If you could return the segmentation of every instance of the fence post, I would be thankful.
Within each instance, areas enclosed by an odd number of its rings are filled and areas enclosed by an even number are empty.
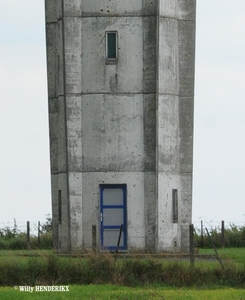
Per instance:
[[[190,261],[191,267],[194,267],[194,226],[195,225],[191,224],[189,226],[189,231],[190,247]]]
[[[40,245],[40,221],[38,221],[38,245]]]
[[[27,248],[30,249],[30,221],[27,221]]]
[[[92,225],[92,249],[95,253],[97,248],[96,241],[97,241],[96,236],[96,225]]]
[[[221,225],[221,231],[222,229],[221,236],[221,247],[224,248],[225,248],[225,231],[224,220],[222,220]]]
[[[204,240],[203,227],[203,221],[201,221],[201,248],[205,247],[204,246]]]

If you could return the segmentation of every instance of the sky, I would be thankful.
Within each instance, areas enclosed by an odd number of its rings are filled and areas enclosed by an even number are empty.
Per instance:
[[[244,97],[245,77],[245,0],[197,0],[196,43],[195,100],[193,189],[193,222],[198,223],[201,219],[208,224],[214,224],[223,221],[244,226],[245,220],[245,101]],[[45,24],[44,7],[44,0],[0,0],[0,162],[0,228],[7,222],[13,222],[15,217],[17,223],[45,221],[46,215],[51,213],[51,195],[49,153],[48,110],[46,68]]]

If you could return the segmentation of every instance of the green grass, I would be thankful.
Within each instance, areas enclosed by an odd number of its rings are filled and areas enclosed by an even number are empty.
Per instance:
[[[115,261],[114,257],[108,253],[97,255],[90,254],[86,258],[76,257],[63,257],[55,255],[48,251],[0,251],[0,286],[29,285],[43,285],[92,284],[114,284],[128,286],[139,286],[153,284],[159,284],[171,287],[196,287],[203,288],[207,287],[211,288],[218,287],[234,287],[245,288],[245,267],[243,255],[244,249],[223,249],[222,256],[227,258],[223,261],[224,267],[223,271],[217,261],[196,261],[193,269],[188,261],[171,261],[162,259],[152,258],[143,259],[135,258],[119,259]]]
[[[40,238],[40,242],[38,242],[38,238],[35,236],[31,236],[30,239],[30,244],[28,247],[26,239],[26,234],[22,233],[21,233],[16,236],[12,236],[8,237],[0,235],[0,249],[3,250],[25,250],[29,247],[32,249],[52,249],[53,247],[53,242],[52,235],[53,234],[49,233],[42,234]],[[9,235],[12,235],[11,231]]]
[[[220,258],[226,260],[231,261],[238,264],[245,265],[245,248],[218,248],[217,251]],[[215,254],[214,250],[212,249],[200,249],[200,254]]]
[[[0,250],[0,260],[4,257],[5,259],[7,255],[9,257],[14,256],[41,256],[53,254],[53,250]]]
[[[144,300],[165,299],[172,300],[170,299],[187,300],[208,300],[223,300],[238,299],[240,300],[245,299],[245,289],[232,289],[234,288],[224,289],[203,290],[199,289],[173,289],[161,286],[134,287],[124,287],[112,285],[82,285],[84,286],[69,285],[69,292],[20,292],[17,288],[15,291],[14,287],[0,288],[0,298],[4,300],[13,300],[11,299],[20,300],[38,299],[49,300],[47,299],[60,300],[72,299],[75,300],[110,300],[114,299],[121,300],[136,300],[140,299]]]
[[[31,261],[36,261],[40,260],[42,261],[47,257],[53,254],[53,250],[0,250],[0,277],[1,279],[2,269],[5,266],[9,266],[9,267],[13,266],[13,268],[18,268],[16,267],[20,266],[24,269],[25,269],[27,264],[31,264]]]

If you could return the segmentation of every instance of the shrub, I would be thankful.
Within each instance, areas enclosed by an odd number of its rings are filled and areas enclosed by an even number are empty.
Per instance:
[[[245,226],[240,226],[240,227],[230,223],[230,227],[225,229],[224,233],[225,245],[227,247],[245,247]],[[210,240],[206,232],[203,236],[203,244],[202,246],[202,241],[201,234],[200,230],[196,229],[194,234],[196,247],[212,248],[212,245]],[[222,246],[222,235],[220,227],[212,229],[209,232],[211,238],[216,248],[217,247],[218,248]]]

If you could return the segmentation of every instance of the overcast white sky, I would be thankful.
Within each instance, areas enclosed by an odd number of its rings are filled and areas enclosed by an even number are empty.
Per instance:
[[[207,222],[225,220],[243,225],[245,220],[245,183],[245,101],[244,97],[245,73],[245,0],[197,0],[196,59],[195,116],[193,202],[193,221],[197,222],[202,219]],[[0,228],[3,222],[12,222],[14,217],[19,222],[45,220],[45,214],[51,213],[48,118],[46,72],[44,0],[0,0]]]

